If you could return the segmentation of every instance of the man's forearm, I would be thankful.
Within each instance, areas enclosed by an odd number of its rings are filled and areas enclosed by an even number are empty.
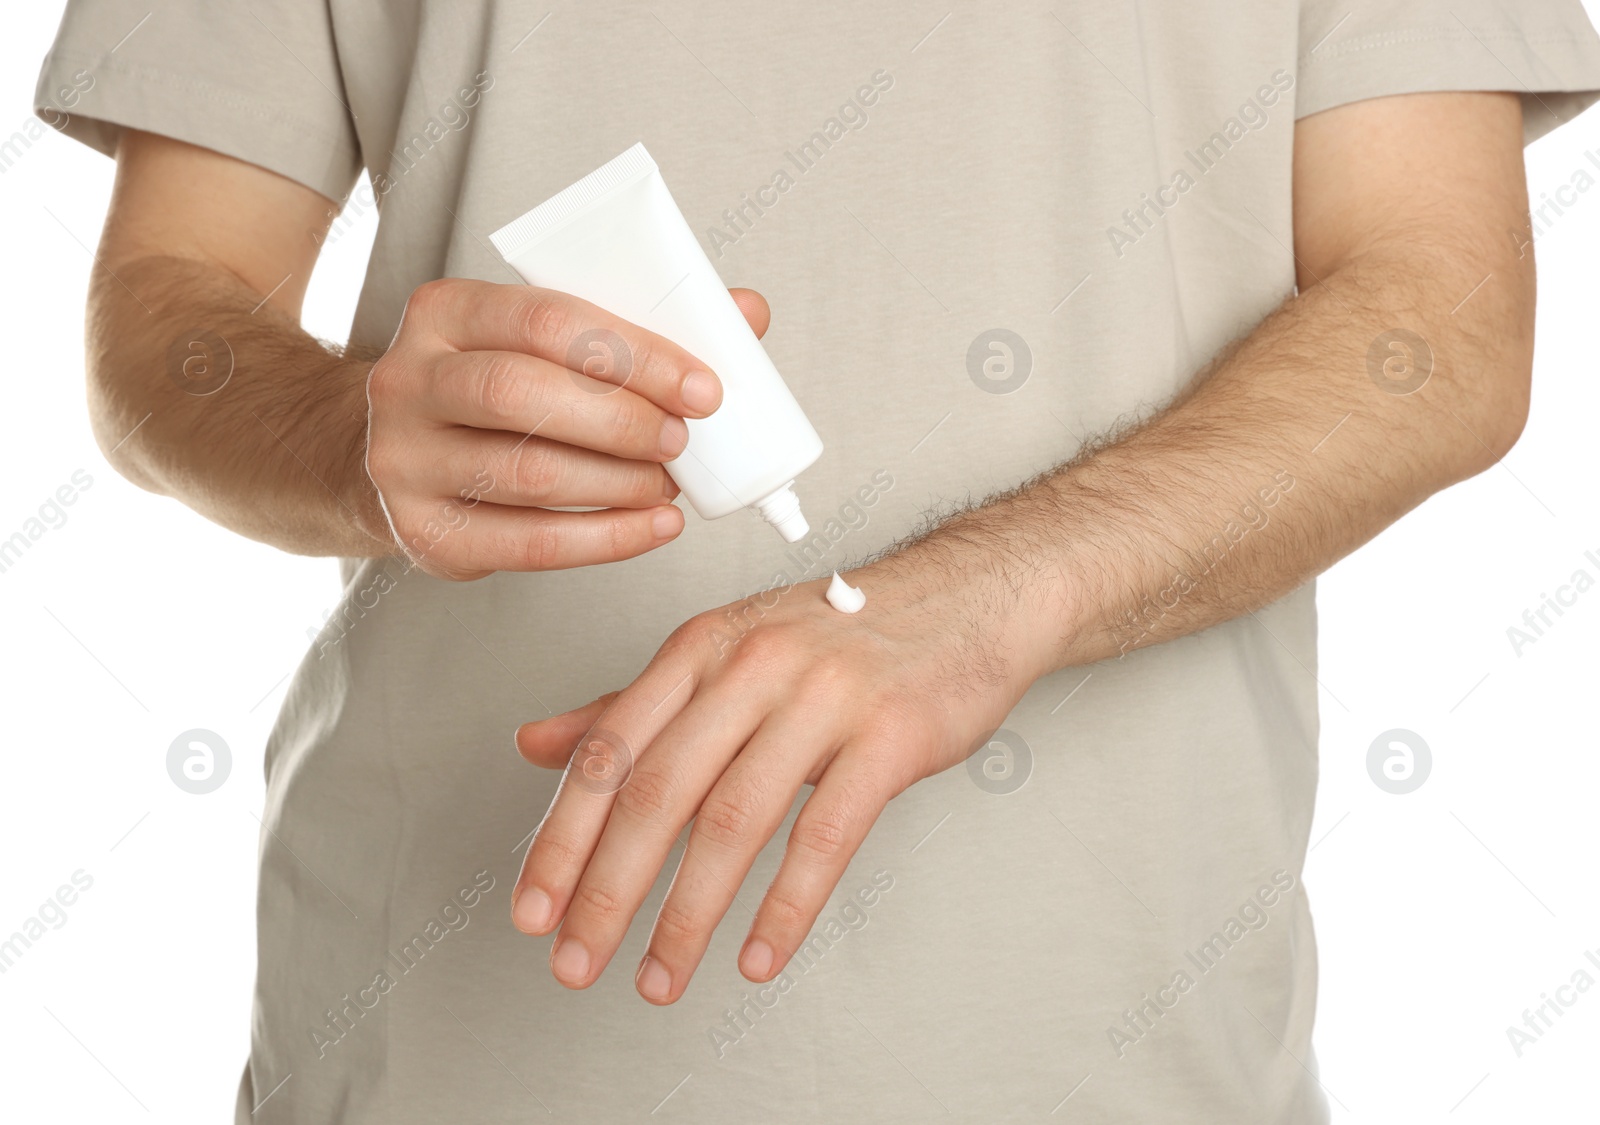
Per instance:
[[[367,418],[366,375],[373,358],[333,351],[303,331],[294,319],[221,267],[189,258],[148,255],[94,271],[87,336],[90,407],[97,438],[118,471],[146,489],[175,498],[231,530],[298,554],[360,556],[390,554],[381,507],[363,464]]]
[[[1177,402],[1150,420],[1001,497],[957,516],[878,564],[922,584],[970,581],[988,592],[979,613],[1012,618],[1016,657],[1030,674],[1100,660],[1202,629],[1268,604],[1322,571],[1434,492],[1488,467],[1514,443],[1525,416],[1533,314],[1533,264],[1495,246],[1478,255],[1436,255],[1413,249],[1363,255],[1285,304],[1204,372]],[[1368,368],[1373,340],[1402,325],[1429,343],[1432,370],[1423,387],[1403,395],[1404,353],[1396,350],[1383,388]],[[1457,308],[1486,272],[1493,276]],[[1429,360],[1413,356],[1418,379]]]

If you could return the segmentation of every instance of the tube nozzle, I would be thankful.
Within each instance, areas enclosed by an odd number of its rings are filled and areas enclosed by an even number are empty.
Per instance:
[[[809,534],[809,525],[801,510],[799,501],[792,488],[794,481],[789,483],[751,506],[770,524],[775,527],[784,540],[789,543],[799,542]]]

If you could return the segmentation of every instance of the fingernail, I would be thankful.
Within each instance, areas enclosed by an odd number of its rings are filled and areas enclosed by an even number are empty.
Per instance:
[[[692,371],[685,377],[680,393],[684,405],[697,413],[707,413],[715,407],[718,401],[718,383],[714,376],[705,371]]]
[[[523,740],[531,734],[532,724],[523,724],[517,728],[513,736],[513,747],[518,754],[528,761],[527,755],[524,750]],[[513,891],[513,908],[520,892]]]
[[[640,968],[636,976],[636,986],[641,995],[652,1001],[664,1001],[669,997],[671,986],[671,975],[665,967],[652,957],[646,956],[641,963]]]
[[[657,512],[652,519],[652,532],[657,539],[666,539],[676,535],[682,526],[682,515],[674,506],[668,506]]]
[[[523,932],[531,934],[541,933],[548,928],[552,907],[551,898],[536,887],[531,886],[520,890],[514,900],[512,913],[514,925]]]
[[[589,953],[579,940],[562,938],[558,941],[554,948],[551,960],[551,969],[555,976],[564,983],[576,985],[583,983],[589,971],[590,961]]]
[[[772,967],[774,956],[771,946],[763,940],[755,939],[747,944],[742,959],[744,975],[749,978],[759,980],[765,979]]]
[[[669,415],[663,423],[660,432],[660,452],[664,457],[673,458],[681,454],[688,442],[688,430],[684,420],[674,415]]]

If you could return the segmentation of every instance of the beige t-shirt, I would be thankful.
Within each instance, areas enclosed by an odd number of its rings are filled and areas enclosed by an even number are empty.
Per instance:
[[[1360,98],[1419,90],[1523,91],[1530,138],[1575,115],[1600,83],[1600,43],[1576,0],[1306,0],[1302,3],[1032,4],[687,3],[217,0],[73,0],[39,82],[40,111],[69,134],[110,152],[120,125],[163,133],[259,164],[382,217],[352,339],[387,344],[411,289],[442,274],[514,282],[486,234],[642,139],[727,283],[758,287],[775,310],[767,347],[828,446],[797,486],[820,539],[789,549],[754,515],[698,520],[668,548],[616,566],[446,584],[382,561],[347,560],[345,601],[298,671],[268,748],[253,1048],[238,1100],[241,1123],[696,1122],[1326,1121],[1310,1045],[1316,979],[1311,917],[1300,882],[1317,772],[1316,620],[1310,586],[1254,616],[1036,683],[985,751],[893,800],[850,867],[805,951],[775,984],[757,989],[737,975],[735,955],[788,831],[764,851],[684,999],[664,1010],[643,1003],[629,978],[669,878],[662,877],[605,978],[584,993],[561,989],[545,968],[549,943],[512,930],[507,897],[525,845],[558,780],[514,755],[513,726],[627,684],[682,619],[781,581],[819,575],[895,540],[932,507],[1008,486],[1072,454],[1083,438],[1168,399],[1204,361],[1292,292],[1291,149],[1295,118]],[[1234,542],[1303,503],[1290,465],[1246,494],[1221,536]]]

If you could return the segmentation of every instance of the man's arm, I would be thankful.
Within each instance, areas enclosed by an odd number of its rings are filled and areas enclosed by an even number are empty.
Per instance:
[[[154,135],[127,133],[117,153],[117,175],[89,295],[88,354],[90,413],[97,439],[118,471],[145,489],[179,498],[204,516],[253,538],[306,554],[377,555],[393,551],[373,490],[361,471],[366,421],[366,377],[373,358],[331,351],[298,327],[300,308],[334,204],[309,188],[241,161]]]
[[[1041,478],[954,519],[884,562],[889,571],[912,581],[940,581],[948,572],[1000,571],[1027,614],[1055,632],[1030,638],[1028,650],[1047,653],[1047,668],[1084,664],[1201,629],[1269,604],[1327,568],[1432,494],[1494,465],[1518,438],[1528,414],[1533,344],[1535,265],[1509,233],[1523,228],[1527,209],[1519,99],[1510,94],[1450,93],[1377,98],[1313,116],[1297,123],[1294,172],[1294,246],[1300,292],[1204,371],[1177,402],[1144,425],[1091,449]],[[1256,514],[1271,518],[1260,531],[1251,526]]]
[[[1268,604],[1309,579],[1436,491],[1492,465],[1515,441],[1526,417],[1533,336],[1534,268],[1505,232],[1520,228],[1526,209],[1519,101],[1504,94],[1422,94],[1365,101],[1313,116],[1296,125],[1294,221],[1300,291],[1215,363],[1160,415],[1015,490],[959,515],[852,574],[869,599],[855,617],[830,610],[815,582],[700,616],[677,631],[635,683],[580,710],[522,727],[517,744],[529,761],[569,771],[533,842],[513,896],[514,922],[532,934],[562,926],[551,955],[557,979],[584,988],[602,973],[685,824],[696,822],[635,982],[647,1000],[667,1004],[680,997],[735,891],[804,783],[814,784],[739,959],[751,980],[771,980],[798,947],[884,804],[919,779],[962,762],[1040,675],[1204,628]],[[1412,354],[1386,347],[1391,329],[1414,332]],[[729,621],[755,622],[728,644]]]
[[[116,184],[90,289],[88,328],[89,397],[96,437],[117,469],[143,488],[176,497],[223,526],[297,553],[356,556],[404,554],[438,577],[473,578],[497,569],[549,569],[623,559],[671,541],[683,528],[674,485],[663,467],[688,441],[683,418],[706,416],[720,403],[720,382],[684,349],[572,297],[532,287],[455,279],[432,281],[413,293],[395,339],[385,351],[368,354],[331,349],[299,328],[299,308],[334,206],[320,194],[262,168],[170,139],[129,131],[119,145]],[[625,387],[572,368],[573,341],[595,328],[615,332],[634,359]],[[734,295],[759,333],[766,325],[765,303],[742,290]]]

